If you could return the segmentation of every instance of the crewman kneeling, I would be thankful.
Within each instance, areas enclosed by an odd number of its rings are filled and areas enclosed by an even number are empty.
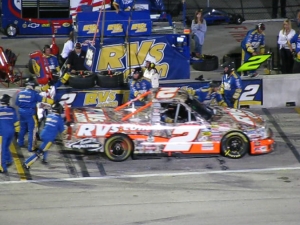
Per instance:
[[[43,157],[42,162],[47,165],[47,161],[48,151],[53,142],[58,134],[64,132],[64,122],[61,116],[61,115],[63,111],[63,107],[58,103],[57,103],[52,106],[52,112],[54,113],[47,115],[45,126],[41,134],[42,143],[32,156],[25,160],[24,165],[23,163],[24,168],[29,169],[32,164],[40,157]]]

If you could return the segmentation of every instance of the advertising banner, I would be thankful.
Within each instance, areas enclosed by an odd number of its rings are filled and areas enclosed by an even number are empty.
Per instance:
[[[124,88],[114,89],[108,89],[94,88],[84,91],[71,88],[63,89],[58,89],[56,95],[56,99],[63,99],[62,104],[66,102],[69,105],[73,107],[115,107],[124,103],[128,101],[129,91],[125,86]],[[263,104],[263,90],[262,86],[263,84],[262,79],[251,79],[249,80],[243,80],[243,91],[240,97],[240,106],[261,105]],[[162,84],[161,87],[180,87],[184,89],[197,89],[204,86],[208,86],[209,82],[194,82],[178,83],[170,83]]]

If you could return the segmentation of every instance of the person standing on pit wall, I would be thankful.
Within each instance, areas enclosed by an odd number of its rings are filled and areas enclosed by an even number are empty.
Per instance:
[[[202,56],[202,48],[207,30],[206,20],[203,17],[202,10],[198,10],[195,12],[195,16],[191,26],[192,34],[192,38],[194,39],[195,43],[195,47],[194,51],[197,58],[201,58]]]
[[[282,30],[280,30],[278,38],[278,42],[280,51],[280,55],[282,64],[282,66],[281,70],[282,74],[289,74],[293,72],[293,65],[294,61],[293,56],[293,51],[295,50],[295,46],[294,42],[293,44],[290,43],[291,39],[295,36],[296,32],[292,27],[291,21],[289,19],[285,19],[287,20],[284,20]]]
[[[160,77],[157,70],[156,71],[155,65],[156,61],[155,58],[149,55],[148,55],[145,61],[146,61],[145,71],[144,72],[143,76],[151,81],[152,88],[158,88],[159,86],[159,79]]]
[[[113,6],[116,10],[117,13],[119,13],[119,11],[129,11],[133,9],[134,7],[134,0],[114,0],[113,2]]]
[[[249,30],[241,43],[242,53],[242,64],[247,61],[253,56],[258,55],[257,50],[259,47],[260,49],[260,54],[264,54],[265,52],[265,35],[263,32],[265,29],[265,25],[262,23],[260,23],[256,25],[255,29]],[[250,77],[255,77],[259,75],[256,71],[250,71]],[[243,72],[243,76],[248,76],[248,72]]]
[[[143,76],[143,72],[141,68],[139,67],[134,69],[133,75],[128,77],[129,81],[128,84],[130,89],[129,100],[132,100],[142,94],[148,91],[152,88],[151,81]],[[141,106],[145,105],[145,98],[141,98],[133,103],[136,106]]]
[[[15,135],[19,132],[20,132],[20,124],[18,119],[17,114],[15,109],[9,106],[9,103],[11,98],[9,95],[5,94],[0,98],[0,172],[5,173],[7,172],[7,167],[13,163],[13,161],[11,153],[9,148],[12,142]]]
[[[51,49],[49,45],[45,45],[43,49],[43,58],[44,56],[47,60],[49,65],[49,67],[52,73],[55,72],[59,72],[60,70],[60,69],[57,57],[56,56],[51,54]]]
[[[20,147],[24,146],[24,138],[27,131],[28,131],[28,151],[31,152],[35,149],[36,135],[37,130],[38,126],[38,122],[36,114],[37,114],[37,102],[43,102],[51,105],[55,102],[53,100],[42,96],[38,92],[34,90],[36,83],[34,79],[35,78],[31,78],[26,81],[25,86],[26,84],[25,90],[20,91],[17,96],[16,100],[16,104],[19,108],[20,122],[20,131],[18,137],[18,144]]]
[[[77,71],[85,71],[86,69],[84,65],[86,56],[86,51],[82,50],[82,47],[81,43],[77,42],[75,45],[74,50],[70,52],[70,53],[67,60],[67,67],[69,72],[74,73]]]
[[[273,19],[277,18],[278,8],[278,4],[279,0],[272,0],[272,17]],[[281,16],[282,18],[286,18],[286,0],[280,0]]]
[[[74,48],[74,44],[73,40],[74,38],[74,34],[72,30],[69,35],[69,36],[68,40],[64,43],[63,49],[60,55],[60,66],[62,66],[64,64],[68,57],[70,53]]]
[[[234,65],[235,66],[233,62],[228,62],[221,65],[224,69],[224,73],[222,79],[220,92],[224,97],[224,99],[228,107],[237,109],[239,106],[239,98],[242,92],[242,83],[241,79],[239,75],[235,73],[234,69]]]
[[[32,164],[40,157],[43,156],[42,162],[43,164],[47,164],[48,151],[55,139],[58,134],[63,133],[65,129],[64,126],[64,122],[61,116],[63,112],[63,108],[60,103],[55,103],[57,104],[52,105],[51,109],[52,113],[48,115],[46,119],[45,126],[41,134],[42,143],[41,144],[37,150],[36,148],[35,154],[26,159],[23,165],[26,169],[29,169]]]

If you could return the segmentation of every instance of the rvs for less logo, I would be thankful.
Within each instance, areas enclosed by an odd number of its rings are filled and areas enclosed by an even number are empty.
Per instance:
[[[169,70],[169,64],[166,62],[161,62],[164,58],[164,51],[166,47],[166,43],[155,43],[155,40],[145,40],[147,41],[135,42],[131,42],[129,47],[129,45],[119,44],[109,45],[103,46],[100,52],[96,69],[97,72],[102,71],[109,70],[107,69],[114,70],[120,70],[124,69],[125,76],[131,72],[126,68],[134,68],[143,65],[146,59],[147,55],[154,57],[156,61],[156,68],[161,77],[162,78],[166,78]],[[129,50],[130,48],[130,57],[129,54]],[[129,61],[129,56],[130,58],[130,64]]]

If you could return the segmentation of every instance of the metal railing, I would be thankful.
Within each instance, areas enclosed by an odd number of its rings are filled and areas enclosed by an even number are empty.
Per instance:
[[[199,8],[203,8],[203,9],[208,7],[220,9],[225,11],[229,13],[233,13],[240,14],[247,20],[268,19],[272,19],[272,0],[254,0],[256,1],[250,0],[186,0],[186,13],[188,17],[193,16],[194,12]],[[288,0],[286,6],[286,16],[291,19],[295,19],[297,15],[297,10],[300,10],[300,0]],[[181,0],[165,0],[164,2],[167,10],[174,10],[178,4],[180,9]],[[280,6],[280,2],[279,0],[278,9],[278,13],[277,18],[280,18],[281,11]],[[181,9],[182,12],[182,6]]]

